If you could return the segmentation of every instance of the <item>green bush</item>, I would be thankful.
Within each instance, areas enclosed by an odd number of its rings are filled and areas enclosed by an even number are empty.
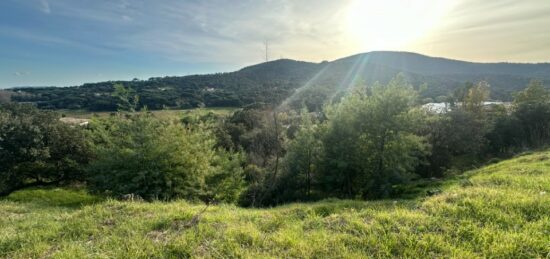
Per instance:
[[[6,195],[16,190],[33,185],[53,184],[84,179],[82,165],[88,162],[90,154],[81,127],[70,125],[61,122],[57,113],[41,111],[31,105],[13,104],[5,104],[0,106],[0,195]]]
[[[158,119],[147,113],[121,114],[103,119],[92,120],[90,134],[96,158],[89,166],[89,188],[93,191],[113,195],[136,194],[148,200],[159,199],[165,200],[177,198],[211,200],[231,202],[237,199],[243,185],[242,158],[240,154],[215,148],[216,141],[210,130],[203,124],[184,126],[180,123]]]
[[[319,182],[320,188],[328,197],[357,198],[384,198],[389,196],[393,185],[405,182],[410,178],[415,167],[422,163],[424,158],[429,152],[429,148],[424,137],[416,134],[418,126],[422,124],[423,117],[421,112],[415,108],[417,94],[401,74],[384,86],[378,85],[364,89],[359,89],[353,94],[342,99],[340,103],[328,107],[326,113],[327,117],[326,131],[320,139],[323,143],[323,152],[320,158]]]

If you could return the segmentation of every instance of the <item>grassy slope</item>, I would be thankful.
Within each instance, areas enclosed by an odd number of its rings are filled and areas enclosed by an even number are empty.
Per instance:
[[[473,171],[444,185],[443,193],[430,197],[407,200],[367,202],[330,200],[309,204],[293,204],[271,209],[246,209],[223,205],[208,208],[198,226],[186,227],[189,220],[205,206],[182,201],[146,203],[101,200],[78,190],[57,189],[20,191],[0,202],[0,257],[18,258],[41,257],[73,258],[80,257],[115,257],[122,258],[145,257],[252,257],[260,258],[307,257],[327,258],[342,257],[352,258],[369,257],[454,257],[458,258],[497,257],[529,258],[550,257],[550,151],[523,156]]]

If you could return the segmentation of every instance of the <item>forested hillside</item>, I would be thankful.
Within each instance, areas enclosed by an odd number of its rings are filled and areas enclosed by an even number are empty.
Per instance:
[[[473,63],[439,58],[434,58],[412,53],[400,52],[371,52],[352,56],[330,62],[313,63],[282,59],[247,67],[235,72],[203,75],[179,76],[151,78],[147,80],[115,81],[92,83],[71,87],[40,87],[26,88],[18,87],[10,90],[16,93],[10,99],[20,102],[32,102],[45,109],[83,109],[93,111],[113,111],[117,109],[117,99],[112,96],[114,85],[119,84],[131,89],[139,98],[139,107],[148,107],[149,109],[211,107],[241,107],[257,103],[276,105],[284,103],[298,109],[305,104],[311,110],[318,110],[325,103],[341,96],[358,83],[372,84],[378,82],[385,84],[398,73],[402,73],[412,85],[423,86],[420,92],[421,97],[442,100],[468,82],[487,81],[491,86],[491,100],[512,100],[512,93],[519,91],[532,79],[538,79],[544,82],[550,80],[550,64]]]

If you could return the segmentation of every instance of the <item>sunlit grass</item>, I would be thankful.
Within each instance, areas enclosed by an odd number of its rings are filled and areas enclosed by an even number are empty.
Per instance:
[[[236,111],[240,108],[230,107],[210,107],[206,108],[182,109],[174,109],[158,110],[148,111],[159,117],[169,119],[174,118],[178,118],[184,115],[193,114],[205,115],[211,112],[218,115],[229,115],[235,111]],[[58,110],[58,112],[68,117],[76,118],[81,119],[89,119],[95,116],[104,117],[108,117],[115,112],[94,112],[79,110]]]
[[[267,209],[244,209],[229,205],[216,205],[208,208],[197,225],[186,225],[204,206],[183,201],[146,203],[105,200],[89,195],[78,189],[35,189],[16,192],[0,202],[0,257],[13,258],[45,257],[68,258],[96,257],[101,258],[142,258],[157,257],[180,258],[194,257],[215,258],[345,258],[390,257],[428,258],[439,257],[470,258],[488,257],[505,258],[545,258],[550,256],[550,152],[542,152],[519,157],[479,169],[440,185],[443,192],[435,196],[404,200],[366,201],[332,200],[306,204],[300,203]]]

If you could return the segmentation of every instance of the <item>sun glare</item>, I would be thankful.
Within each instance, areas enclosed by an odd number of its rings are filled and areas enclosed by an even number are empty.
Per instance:
[[[387,50],[404,48],[410,43],[424,36],[431,30],[437,26],[443,16],[447,13],[451,6],[451,1],[433,0],[386,0],[382,1],[364,0],[356,0],[349,5],[347,13],[347,24],[348,32],[353,40],[363,49],[382,49]]]

